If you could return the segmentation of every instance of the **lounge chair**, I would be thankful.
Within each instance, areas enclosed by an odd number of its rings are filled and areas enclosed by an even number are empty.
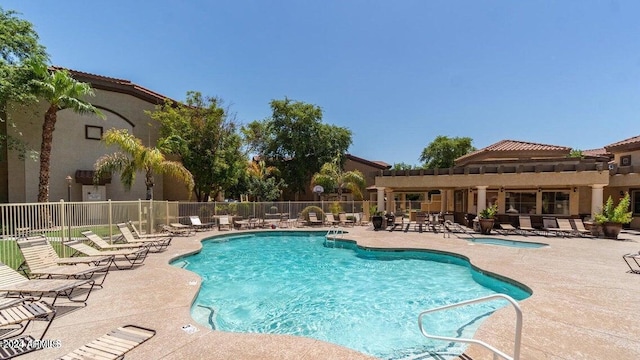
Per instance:
[[[310,212],[308,213],[309,221],[308,219],[308,224],[312,226],[315,225],[322,225],[323,223],[323,221],[318,219],[317,214],[314,212]]]
[[[168,225],[163,225],[162,228],[163,231],[171,234],[177,236],[190,236],[195,235],[195,229],[188,225],[186,225],[179,223],[171,223]]]
[[[86,302],[94,287],[95,281],[91,279],[34,279],[30,280],[0,261],[0,294],[4,294],[7,297],[37,297],[37,299],[44,297],[52,298],[50,305],[54,306],[59,297],[66,297],[69,301],[74,302],[81,303],[86,307]],[[80,292],[79,296],[85,295],[84,297],[74,298]]]
[[[167,233],[162,233],[142,234],[140,233],[132,221],[128,221],[127,223],[136,239],[145,239],[162,238],[167,237]]]
[[[350,219],[349,220],[346,214],[347,213],[341,212],[337,215],[339,215],[339,221],[342,226],[354,226],[354,221]]]
[[[424,213],[422,213],[421,212],[416,214],[416,222],[412,225],[414,225],[414,230],[419,231],[417,232],[422,233],[424,228],[426,227],[426,223],[427,215]],[[404,232],[407,232],[409,228],[409,226],[408,225]]]
[[[498,232],[504,235],[513,234],[518,234],[519,230],[510,223],[500,223],[499,225],[500,229],[496,229]]]
[[[217,226],[219,231],[224,230],[222,229],[231,230],[231,224],[228,216],[222,216],[218,218],[218,222]]]
[[[199,217],[200,216],[194,215],[196,216],[191,216],[189,217],[191,224],[192,227],[197,231],[204,231],[208,230],[212,228],[216,225],[215,222],[211,222],[203,223]]]
[[[29,252],[33,252],[35,253],[45,261],[44,259],[59,265],[72,265],[81,264],[98,266],[112,264],[113,256],[104,255],[94,256],[72,257],[60,258],[50,242],[44,236],[40,235],[41,241],[29,241],[29,247],[23,246],[21,249],[22,253]],[[32,237],[33,240],[36,237]],[[21,242],[24,240],[18,240]]]
[[[112,256],[113,260],[112,264],[119,270],[130,269],[137,265],[141,265],[146,258],[149,252],[149,248],[148,246],[138,249],[129,249],[100,251],[78,240],[67,242],[64,244],[74,250],[76,254],[90,256],[90,257],[99,256]]]
[[[623,255],[623,259],[629,268],[631,273],[640,274],[640,252],[636,252],[638,253],[631,253]],[[635,265],[631,266],[633,262]]]
[[[156,331],[138,326],[132,325],[125,325],[110,332],[57,359],[62,360],[100,359],[123,359],[125,354],[146,341],[155,335]]]
[[[172,238],[171,236],[166,236],[162,238],[136,239],[134,235],[129,228],[126,223],[118,223],[117,226],[121,233],[119,240],[123,240],[127,244],[144,245],[148,244],[157,251],[163,251],[170,245]]]
[[[585,228],[584,225],[583,221],[580,219],[571,219],[571,223],[573,227],[577,234],[584,237],[585,236],[592,236],[592,231]]]
[[[539,234],[539,231],[533,227],[532,228],[531,218],[528,216],[524,215],[520,215],[519,218],[519,224],[518,228],[521,232],[522,235],[532,234],[537,235]]]
[[[129,249],[127,250],[135,249],[139,249],[145,247],[150,247],[150,244],[146,243],[130,244],[110,244],[101,237],[94,233],[90,230],[87,230],[80,233],[99,250],[116,250]]]
[[[557,221],[558,227],[562,233],[567,235],[568,236],[580,236],[581,234],[575,230],[571,224],[570,219],[564,218],[558,218]]]
[[[34,277],[45,278],[89,279],[101,277],[101,281],[94,284],[97,286],[102,287],[110,268],[110,262],[104,265],[92,266],[85,264],[64,265],[58,264],[57,260],[50,256],[46,246],[50,246],[44,236],[36,236],[17,241],[17,244],[22,253],[29,271],[30,276]]]
[[[325,213],[325,224],[330,226],[337,225],[341,222],[340,221],[335,219],[333,213]]]
[[[28,346],[36,339],[32,334],[22,336],[33,321],[46,321],[47,325],[41,333],[38,339],[42,341],[56,315],[56,309],[50,305],[43,301],[35,301],[29,298],[19,298],[3,302],[0,306],[0,337],[2,344],[0,347],[0,359],[7,359],[19,356],[38,349],[38,347]]]
[[[393,217],[393,221],[387,225],[389,229],[388,229],[390,232],[395,230],[395,229],[399,227],[402,230],[404,226],[404,218],[402,215],[398,215]]]
[[[563,237],[567,235],[567,233],[558,227],[556,219],[557,218],[545,217],[543,219],[543,229],[546,233],[546,235],[553,234],[557,236],[563,236]]]

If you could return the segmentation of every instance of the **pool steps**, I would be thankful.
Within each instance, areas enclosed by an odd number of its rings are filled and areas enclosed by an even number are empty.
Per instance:
[[[504,294],[496,294],[488,296],[434,308],[421,312],[418,317],[418,324],[421,332],[426,338],[455,342],[460,342],[474,344],[481,346],[490,351],[494,354],[493,359],[496,360],[500,358],[508,360],[519,360],[520,356],[522,325],[522,311],[516,300],[509,296]],[[507,300],[514,308],[516,312],[516,318],[515,337],[513,351],[513,356],[510,356],[490,345],[482,341],[473,339],[448,337],[428,334],[423,325],[423,319],[424,315],[435,312],[482,302],[498,300]]]
[[[332,226],[328,231],[325,236],[325,246],[327,246],[331,243],[335,248],[335,242],[337,238],[343,239],[344,231],[345,230],[341,227],[336,226]]]

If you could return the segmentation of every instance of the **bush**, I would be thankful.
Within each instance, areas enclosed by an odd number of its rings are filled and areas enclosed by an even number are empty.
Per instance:
[[[330,205],[330,212],[334,214],[338,214],[343,211],[342,207],[338,201],[334,202]]]
[[[324,213],[322,209],[316,206],[309,206],[304,208],[301,212],[301,217],[307,221],[309,221],[309,215],[308,217],[309,212],[315,212],[318,219],[320,220],[324,219]]]
[[[626,224],[632,221],[632,212],[629,211],[630,201],[630,196],[628,191],[615,208],[613,206],[613,201],[610,195],[604,207],[600,213],[595,215],[595,219],[596,223],[601,224],[608,222]]]

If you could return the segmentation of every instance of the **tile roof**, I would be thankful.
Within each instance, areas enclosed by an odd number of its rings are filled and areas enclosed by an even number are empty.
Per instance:
[[[90,83],[93,88],[124,93],[134,96],[146,101],[157,104],[161,104],[166,100],[176,101],[156,92],[136,84],[128,80],[104,76],[80,71],[57,66],[51,66],[51,70],[65,70],[69,72],[74,79],[81,81]]]
[[[392,166],[387,163],[382,161],[378,161],[368,160],[358,157],[355,156],[351,154],[346,154],[345,156],[346,158],[351,160],[357,162],[370,166],[375,167],[382,169],[387,169],[392,168],[390,167]]]
[[[582,150],[582,154],[585,156],[600,157],[607,157],[610,155],[608,151],[604,148],[600,148],[598,149],[594,149]]]
[[[612,148],[623,148],[621,147],[627,148],[631,147],[633,148],[640,147],[640,136],[636,136],[623,140],[617,142],[609,145],[606,145],[605,148],[606,150],[611,151]]]
[[[486,147],[462,156],[455,160],[456,164],[465,162],[470,159],[480,157],[484,155],[487,156],[496,156],[498,157],[511,154],[518,152],[533,152],[542,154],[549,153],[549,155],[555,155],[559,153],[569,153],[572,148],[561,146],[544,144],[511,140],[503,140]]]

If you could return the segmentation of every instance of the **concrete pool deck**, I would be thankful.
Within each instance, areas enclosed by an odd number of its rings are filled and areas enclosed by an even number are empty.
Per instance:
[[[624,241],[586,238],[560,238],[536,236],[495,236],[507,239],[548,243],[546,248],[519,248],[471,243],[452,235],[449,239],[435,233],[372,231],[369,227],[347,227],[345,238],[355,240],[362,246],[393,249],[410,248],[431,249],[459,254],[469,258],[472,264],[480,269],[507,277],[526,285],[533,290],[533,295],[520,303],[524,315],[521,359],[640,359],[640,275],[630,273],[622,258],[623,254],[640,251],[640,235],[626,232],[619,237]],[[313,339],[280,335],[231,333],[211,330],[206,326],[198,324],[190,317],[191,304],[198,291],[200,280],[199,275],[167,264],[173,258],[199,250],[201,239],[214,235],[247,232],[234,230],[201,232],[191,237],[175,237],[167,252],[150,254],[144,265],[134,270],[111,271],[103,287],[91,294],[86,307],[55,319],[45,339],[61,340],[62,348],[45,349],[21,356],[20,359],[40,359],[60,356],[120,326],[133,324],[155,329],[157,335],[127,354],[128,359],[373,359],[369,356],[345,348]],[[513,308],[508,307],[498,311],[483,323],[475,335],[476,339],[485,341],[508,354],[512,353],[515,319]],[[465,354],[473,360],[492,358],[486,350],[473,346]],[[199,330],[188,334],[181,328],[189,323]],[[305,228],[296,230],[319,230],[325,228]]]

